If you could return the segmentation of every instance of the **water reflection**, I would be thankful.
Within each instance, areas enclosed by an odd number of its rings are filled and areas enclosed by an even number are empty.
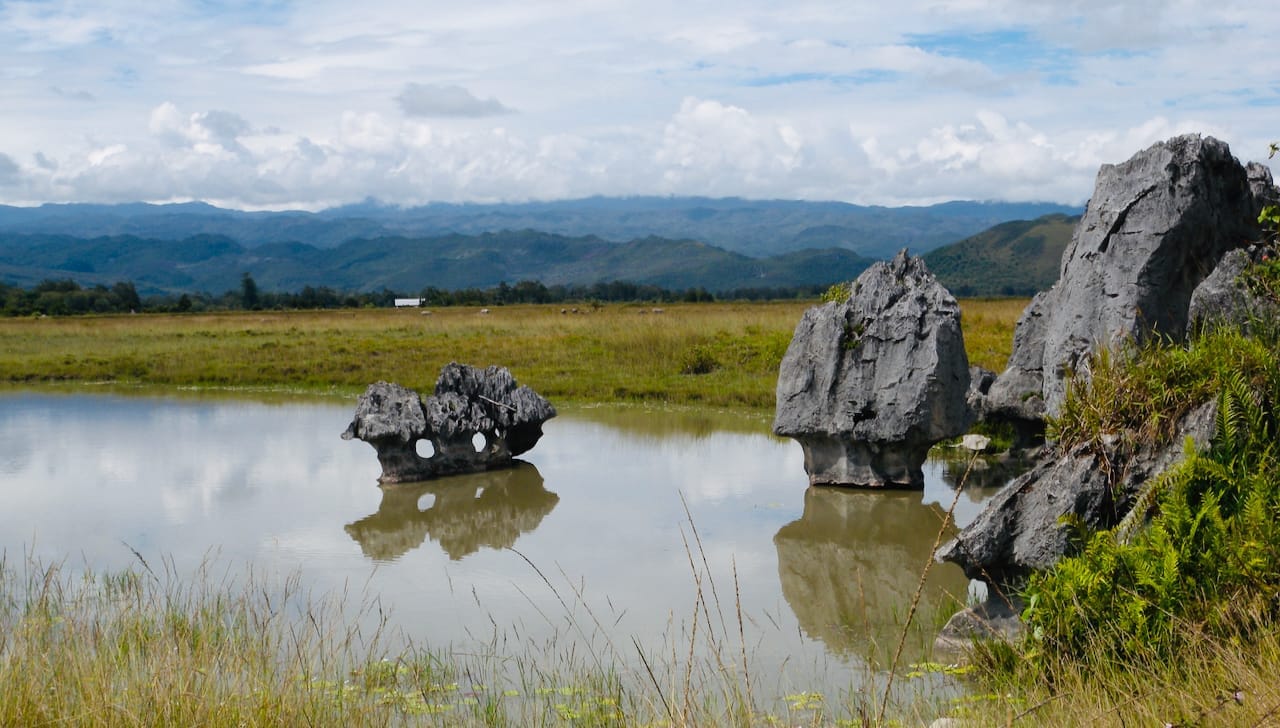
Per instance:
[[[511,547],[521,535],[533,531],[559,502],[559,496],[545,489],[543,478],[536,467],[518,460],[513,468],[438,479],[427,482],[382,486],[382,498],[377,512],[346,526],[345,531],[359,543],[363,554],[377,561],[392,561],[421,546],[428,537],[437,542],[449,557],[456,561],[483,548],[502,549]]]
[[[777,675],[804,689],[846,688],[860,673],[861,643],[894,638],[934,535],[940,513],[953,499],[935,461],[926,464],[925,493],[807,490],[798,444],[768,436],[768,420],[689,411],[657,412],[639,408],[577,408],[547,423],[546,435],[519,469],[383,490],[374,485],[380,468],[369,447],[336,438],[350,419],[350,402],[265,403],[17,393],[0,396],[0,552],[54,562],[66,559],[98,569],[136,568],[135,548],[150,561],[169,560],[182,572],[216,553],[232,574],[245,566],[261,574],[297,574],[317,594],[358,589],[385,606],[395,628],[421,645],[488,645],[494,629],[528,644],[556,644],[556,651],[589,649],[596,635],[566,635],[565,618],[587,624],[597,614],[612,641],[652,649],[694,623],[695,585],[687,550],[691,518],[700,536],[698,567],[732,590],[747,623],[753,673]],[[941,588],[930,587],[931,600],[944,590],[963,591],[963,581],[949,565],[938,565]],[[964,524],[981,507],[967,487],[956,516]]]
[[[1032,463],[1027,459],[1005,456],[976,458],[970,467],[968,458],[949,458],[941,461],[942,467],[942,478],[950,487],[955,487],[963,481],[966,493],[972,499],[981,501],[990,496],[993,492],[1028,470]]]
[[[919,491],[872,491],[810,486],[805,493],[802,517],[782,527],[774,537],[782,592],[806,635],[822,641],[832,652],[857,654],[898,634],[904,614],[914,595],[944,513],[943,509],[922,503]],[[935,564],[930,571],[918,624],[932,624],[931,612],[946,601],[947,594],[964,601],[968,583],[959,569],[949,564]]]

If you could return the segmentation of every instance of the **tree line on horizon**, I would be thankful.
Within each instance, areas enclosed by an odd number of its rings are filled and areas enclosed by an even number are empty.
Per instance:
[[[263,292],[249,273],[243,274],[240,287],[217,294],[203,292],[141,296],[132,281],[84,286],[72,279],[46,279],[29,288],[0,282],[0,315],[11,317],[39,315],[55,316],[130,313],[176,313],[255,310],[302,310],[393,307],[396,299],[419,298],[423,306],[500,306],[510,304],[600,303],[654,303],[816,299],[828,286],[808,286],[741,288],[714,294],[703,287],[675,290],[624,281],[601,282],[590,285],[548,285],[528,279],[509,286],[505,281],[491,288],[444,289],[430,286],[414,294],[384,288],[365,292],[346,292],[327,287],[306,286],[295,292]]]

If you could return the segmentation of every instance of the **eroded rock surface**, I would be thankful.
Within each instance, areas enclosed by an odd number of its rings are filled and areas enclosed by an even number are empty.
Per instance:
[[[1238,326],[1248,331],[1256,320],[1280,316],[1280,306],[1274,301],[1254,293],[1245,277],[1246,269],[1251,265],[1276,259],[1277,252],[1274,248],[1264,245],[1256,245],[1246,249],[1239,249],[1228,252],[1214,270],[1194,291],[1190,302],[1188,316],[1188,334],[1211,326],[1224,324]]]
[[[982,580],[1010,593],[1034,571],[1050,567],[1076,546],[1071,538],[1081,525],[1095,530],[1115,526],[1130,511],[1134,499],[1149,479],[1166,470],[1182,457],[1187,436],[1191,438],[1197,448],[1206,448],[1215,430],[1216,402],[1210,402],[1192,411],[1179,423],[1178,434],[1160,448],[1127,451],[1120,436],[1103,442],[1082,444],[1064,455],[1045,457],[994,495],[977,518],[938,551],[938,558],[958,564],[969,578]]]
[[[364,440],[374,447],[383,470],[379,483],[394,483],[426,480],[437,476],[476,472],[510,466],[514,457],[532,448],[542,435],[542,424],[557,413],[548,401],[526,386],[519,386],[506,368],[493,366],[483,369],[452,363],[443,368],[432,395],[424,399],[414,391],[394,383],[378,382],[369,386],[358,402],[355,415],[342,438]],[[418,454],[418,441],[429,440],[433,452],[428,458]],[[484,437],[484,445],[478,449],[473,441],[477,434]]]
[[[1154,145],[1120,165],[1104,165],[1098,173],[1095,191],[1063,257],[1060,279],[1054,287],[1037,295],[1018,321],[1009,365],[993,384],[984,404],[991,415],[1017,420],[1038,421],[1057,412],[1065,394],[1067,378],[1081,369],[1088,355],[1099,347],[1128,339],[1140,343],[1152,334],[1181,338],[1187,329],[1189,304],[1193,291],[1211,272],[1225,252],[1247,245],[1261,234],[1257,218],[1265,198],[1275,190],[1268,171],[1262,165],[1242,166],[1231,154],[1227,144],[1213,138],[1187,134]]]
[[[928,272],[922,260],[901,252],[892,261],[877,263],[855,280],[849,300],[810,308],[799,323],[780,367],[774,433],[799,440],[804,450],[806,470],[812,485],[921,486],[921,466],[931,445],[964,432],[973,419],[966,401],[970,374],[960,326],[960,310],[954,297]]]
[[[950,618],[939,633],[934,642],[935,655],[964,653],[976,641],[997,641],[1016,642],[1025,631],[1020,616],[1022,604],[1014,597],[993,596],[982,603],[962,609]]]
[[[1095,192],[1063,258],[1061,276],[1055,287],[1037,296],[1018,321],[1010,363],[984,397],[973,397],[985,416],[1011,421],[1021,433],[1043,427],[1044,418],[1058,413],[1070,377],[1087,377],[1086,358],[1098,348],[1160,336],[1180,341],[1191,329],[1220,322],[1244,323],[1263,306],[1239,277],[1248,263],[1270,253],[1250,244],[1262,235],[1256,216],[1280,196],[1266,167],[1255,164],[1243,167],[1220,140],[1188,135],[1157,144],[1119,165],[1105,165],[1099,172]],[[1010,482],[991,499],[981,514],[938,552],[940,558],[959,564],[968,576],[988,582],[998,594],[1013,595],[1032,572],[1049,567],[1079,547],[1076,532],[1136,524],[1147,514],[1129,514],[1150,481],[1180,460],[1188,437],[1198,450],[1207,447],[1215,429],[1216,403],[1211,400],[1183,417],[1173,438],[1159,445],[1138,445],[1129,432],[1099,433],[1095,440],[1062,453],[1053,445],[1044,447],[1032,469]],[[962,613],[939,641],[959,644],[988,628],[1004,633],[1010,614]]]

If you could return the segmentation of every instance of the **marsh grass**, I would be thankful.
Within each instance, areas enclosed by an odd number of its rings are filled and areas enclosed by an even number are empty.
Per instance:
[[[656,402],[756,409],[773,407],[778,367],[802,312],[813,302],[671,304],[658,313],[648,306],[612,305],[575,314],[556,306],[494,306],[487,315],[474,308],[391,309],[0,319],[0,381],[28,386],[87,382],[259,392],[274,391],[350,396],[380,378],[429,391],[441,367],[452,360],[480,366],[497,364],[509,367],[519,380],[557,402]],[[998,370],[1009,353],[1013,322],[1025,301],[974,301],[963,302],[965,333],[972,363]]]
[[[977,725],[1084,726],[1236,726],[1257,728],[1280,725],[1280,631],[1274,617],[1240,610],[1231,617],[1240,628],[1236,635],[1209,635],[1198,625],[1182,621],[1177,626],[1183,646],[1174,659],[1157,648],[1122,661],[1105,658],[1109,643],[1086,647],[1081,657],[1095,657],[1062,665],[1050,681],[1039,667],[988,644],[985,658],[1005,661],[998,680],[985,679],[975,684],[974,693],[955,702],[950,715]]]
[[[1015,325],[1028,303],[1028,299],[961,299],[960,303],[965,346],[971,366],[979,366],[997,373],[1003,370],[1011,352]]]
[[[755,649],[756,634],[768,620],[742,613],[736,563],[725,574],[713,575],[701,537],[687,509],[683,532],[690,582],[672,587],[673,605],[687,599],[690,608],[679,622],[671,616],[666,634],[650,645],[610,632],[619,615],[594,612],[583,584],[524,559],[560,604],[562,613],[542,615],[561,626],[550,637],[532,638],[515,625],[466,642],[465,647],[421,645],[391,628],[379,602],[361,591],[318,595],[307,592],[296,575],[280,578],[233,571],[211,559],[185,574],[166,561],[154,569],[138,552],[135,566],[115,573],[25,561],[0,567],[0,725],[152,726],[399,725],[484,726],[852,726],[926,724],[943,711],[956,688],[941,683],[949,667],[918,663],[894,685],[893,672],[868,659],[847,690],[827,694],[760,668]],[[908,617],[901,635],[917,635]],[[890,718],[875,720],[877,708]]]

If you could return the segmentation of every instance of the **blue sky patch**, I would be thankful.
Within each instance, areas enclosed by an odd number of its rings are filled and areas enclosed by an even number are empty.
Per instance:
[[[937,55],[979,62],[996,72],[1007,73],[1038,71],[1061,80],[1070,78],[1070,73],[1077,64],[1078,54],[1065,47],[1049,45],[1026,30],[1012,29],[977,33],[908,34],[904,39],[904,43]]]

